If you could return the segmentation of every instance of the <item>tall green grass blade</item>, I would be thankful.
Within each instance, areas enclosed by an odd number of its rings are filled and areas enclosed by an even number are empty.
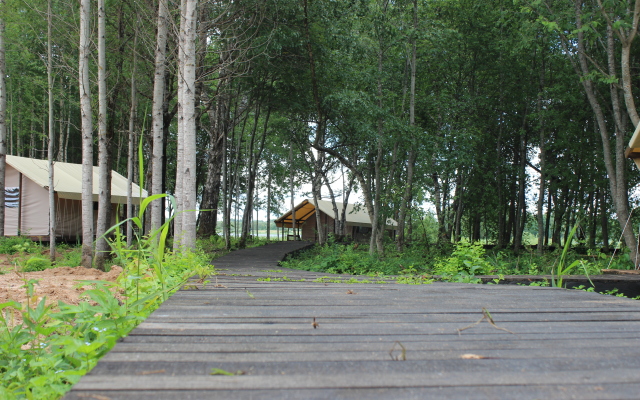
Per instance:
[[[567,256],[573,240],[573,238],[579,226],[579,221],[576,221],[575,225],[571,230],[565,242],[564,248],[557,266],[555,280],[552,275],[552,287],[562,287],[563,281],[563,277],[577,265],[580,261],[577,261],[566,267],[566,262]]]

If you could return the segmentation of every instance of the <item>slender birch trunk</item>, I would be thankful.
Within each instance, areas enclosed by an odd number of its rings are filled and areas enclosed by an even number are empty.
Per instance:
[[[130,100],[129,130],[128,145],[127,174],[127,195],[126,218],[129,220],[133,215],[133,195],[132,190],[136,140],[135,125],[137,114],[137,94],[136,83],[137,61],[137,53],[138,31],[137,27],[134,31],[133,58],[132,64]],[[127,246],[131,247],[133,238],[132,225],[131,221],[128,221],[126,227]]]
[[[5,80],[6,74],[5,49],[4,38],[5,27],[4,20],[0,14],[0,236],[4,236],[5,214],[5,193],[4,189],[5,185],[6,159],[6,98],[6,84]],[[0,0],[0,9],[4,9],[5,4],[5,0]]]
[[[168,30],[168,0],[160,0],[158,8],[157,29],[155,56],[155,67],[153,97],[152,116],[152,135],[153,139],[151,169],[152,169],[151,188],[151,194],[157,194],[162,193],[163,189],[164,123],[165,81],[166,59],[166,50]],[[163,199],[158,199],[151,203],[151,231],[158,229],[161,226],[164,201]]]
[[[7,143],[7,123],[6,118],[7,100],[6,69],[5,46],[5,25],[3,15],[0,15],[0,237],[4,236],[5,214],[5,179],[6,165]],[[5,10],[6,5],[4,0],[0,0],[0,10]],[[12,109],[13,111],[13,102]]]
[[[90,78],[89,64],[90,48],[90,21],[91,17],[90,10],[90,0],[80,0],[80,33],[79,56],[79,88],[81,115],[82,149],[82,225],[83,229],[82,250],[82,266],[91,267],[93,258],[93,178],[93,146]]]
[[[181,207],[178,211],[183,213],[178,219],[176,239],[179,239],[179,246],[185,249],[194,249],[196,238],[196,156],[196,114],[195,110],[196,56],[196,30],[197,0],[182,0],[182,12],[180,28],[180,60],[179,58],[181,87],[179,90],[181,111],[179,127],[179,140],[182,146],[182,155],[178,163],[176,185],[181,184],[181,199],[179,203]]]
[[[98,115],[98,212],[96,228],[96,252],[95,259],[96,267],[101,270],[105,268],[104,264],[108,249],[108,243],[103,235],[107,229],[110,200],[109,191],[107,185],[109,184],[108,175],[110,172],[108,168],[108,151],[107,124],[107,100],[106,77],[106,45],[105,41],[106,27],[105,4],[104,0],[98,0],[98,106],[99,108]]]
[[[177,87],[177,96],[178,100],[177,109],[178,119],[177,123],[178,127],[178,131],[176,149],[176,174],[174,196],[175,194],[175,215],[173,220],[174,230],[173,251],[180,251],[182,238],[183,198],[183,173],[182,175],[183,163],[184,119],[184,70],[183,72],[184,58],[183,34],[184,20],[186,13],[186,0],[181,0],[180,22],[178,44],[178,63],[179,67]]]
[[[54,86],[53,73],[51,32],[52,28],[52,19],[51,0],[48,0],[47,7],[47,69],[48,91],[48,135],[49,139],[48,148],[48,165],[49,175],[48,179],[49,219],[49,235],[50,259],[52,263],[55,263],[56,237],[55,238],[56,226],[55,193],[54,182],[54,150],[55,142],[54,119],[54,107],[53,90]]]

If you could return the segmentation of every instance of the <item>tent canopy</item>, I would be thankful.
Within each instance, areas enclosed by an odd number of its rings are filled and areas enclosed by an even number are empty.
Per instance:
[[[81,200],[82,188],[82,165],[70,163],[54,162],[54,189],[60,198],[76,200]],[[6,163],[18,171],[41,187],[48,189],[49,179],[48,161],[8,155],[6,157]],[[111,203],[122,204],[127,204],[127,179],[115,171],[112,171],[111,194]],[[141,198],[146,198],[148,195],[146,190],[141,190],[138,185],[132,183],[132,190],[133,204],[139,204]],[[93,201],[98,201],[99,194],[98,187],[98,167],[93,166]]]
[[[626,157],[632,159],[640,170],[640,124],[638,124],[632,137],[630,140],[629,145],[625,153]]]
[[[352,204],[346,204],[346,224],[353,226],[371,227],[370,218],[364,206],[359,206]],[[316,202],[312,199],[304,200],[295,207],[296,227],[306,222],[308,218],[315,214]],[[332,218],[334,214],[333,207],[331,201],[317,200],[318,210]],[[289,211],[275,221],[276,227],[292,228],[292,211]],[[387,219],[386,225],[386,229],[393,229],[397,227],[397,222],[391,219]],[[343,203],[336,202],[337,208],[340,213],[343,207]]]

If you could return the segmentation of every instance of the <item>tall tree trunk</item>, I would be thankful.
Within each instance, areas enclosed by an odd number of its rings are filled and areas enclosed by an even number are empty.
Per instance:
[[[347,187],[343,189],[343,199],[342,203],[343,203],[340,216],[339,231],[340,236],[347,236],[348,234],[346,231],[346,214],[347,206],[352,189],[356,178],[354,174],[351,174]]]
[[[603,5],[602,0],[597,0],[598,5],[602,14],[605,18],[607,22],[608,34],[610,35],[614,33],[618,36],[621,44],[621,65],[622,87],[627,113],[635,128],[640,121],[640,117],[636,108],[632,90],[632,81],[630,59],[632,44],[637,34],[640,18],[640,0],[634,0],[633,9],[629,8],[631,1],[626,1],[627,5],[626,12],[632,14],[632,22],[630,26],[621,24],[614,29],[614,25],[624,19],[624,16],[610,16],[608,11]]]
[[[177,210],[182,215],[178,215],[175,238],[181,248],[190,250],[195,249],[196,229],[196,137],[195,85],[196,81],[196,28],[197,0],[182,0],[181,5],[180,42],[180,57],[179,61],[180,71],[179,77],[180,81],[179,100],[181,111],[179,117],[179,141],[182,145],[182,154],[178,163],[176,185],[181,184],[181,201],[177,201],[181,208]]]
[[[5,49],[4,35],[5,33],[5,25],[3,15],[0,15],[0,236],[4,236],[5,214],[5,192],[6,152],[6,104],[7,100],[6,93],[6,84],[5,80],[6,74]],[[0,0],[0,9],[5,10],[5,0]]]
[[[96,248],[95,263],[97,268],[104,271],[105,269],[105,260],[108,250],[108,244],[104,235],[107,229],[111,200],[108,186],[109,182],[108,175],[110,174],[109,165],[109,154],[107,131],[107,100],[106,77],[106,45],[105,41],[106,29],[105,3],[104,0],[98,0],[98,102],[99,106],[98,119],[98,210],[96,229]]]
[[[322,182],[327,188],[332,205],[332,209],[334,213],[334,218],[333,235],[341,235],[339,228],[339,223],[340,217],[338,208],[335,199],[335,195],[328,178],[327,174],[322,170],[320,171],[322,178]]]
[[[537,211],[537,223],[538,229],[537,256],[543,256],[544,240],[544,216],[543,209],[545,198],[544,196],[546,188],[545,186],[546,182],[545,172],[546,168],[545,158],[546,154],[545,149],[545,119],[543,115],[543,105],[542,107],[543,94],[545,87],[545,63],[543,58],[539,76],[539,88],[537,102],[537,112],[539,120],[539,153],[540,181],[538,190]]]
[[[82,250],[82,266],[91,267],[93,258],[93,234],[94,230],[93,223],[93,145],[90,76],[89,63],[91,39],[90,34],[90,22],[91,18],[90,9],[91,0],[80,0],[80,33],[79,56],[79,89],[81,113],[82,147],[82,225],[83,229]]]
[[[575,0],[575,10],[577,34],[577,53],[579,70],[577,71],[581,77],[581,82],[587,98],[596,118],[598,128],[601,138],[603,149],[603,153],[609,184],[615,207],[618,222],[622,231],[626,246],[630,249],[630,259],[636,261],[638,250],[634,234],[628,221],[629,217],[627,184],[624,172],[626,168],[624,154],[625,139],[621,124],[620,110],[618,90],[616,85],[610,84],[611,99],[615,122],[615,159],[611,156],[614,152],[611,147],[607,122],[592,80],[589,76],[588,57],[586,52],[582,18],[582,4],[581,0]],[[606,47],[608,62],[608,72],[610,76],[616,76],[616,72],[614,56],[614,46],[611,29],[608,27]],[[566,38],[563,44],[566,52]],[[570,56],[574,52],[570,52],[566,54]]]
[[[546,218],[544,232],[544,246],[548,248],[549,242],[548,243],[549,238],[550,224],[551,219],[552,205],[552,197],[551,190],[549,190],[547,194],[547,205]]]
[[[266,216],[266,235],[267,241],[270,241],[270,218],[271,196],[271,189],[272,175],[270,165],[267,166],[268,169],[267,188],[267,189]]]
[[[35,122],[37,117],[36,116],[35,102],[32,102],[32,111],[29,136],[29,153],[28,153],[30,158],[35,158],[35,139],[37,135],[35,131]]]
[[[60,145],[64,148],[62,150],[63,158],[63,162],[68,162],[68,146],[70,134],[71,122],[71,107],[68,107],[67,119],[66,126],[66,130],[64,146],[62,146],[62,142]]]
[[[266,113],[262,135],[257,149],[254,152],[254,145],[257,134],[257,130],[260,114],[260,106],[258,103],[256,113],[254,117],[255,121],[249,148],[248,157],[249,162],[248,165],[247,180],[246,203],[243,217],[241,235],[239,245],[240,249],[246,247],[246,244],[250,230],[250,221],[252,214],[254,199],[254,193],[256,185],[256,178],[261,157],[266,141],[268,123],[272,110],[268,108]]]
[[[54,107],[53,90],[54,86],[53,75],[52,46],[52,15],[51,4],[52,0],[48,0],[47,5],[47,70],[48,92],[48,135],[49,139],[48,148],[48,166],[49,174],[48,181],[49,219],[49,241],[50,259],[52,263],[55,263],[56,237],[55,238],[56,226],[55,191],[54,182],[54,167],[53,163],[54,159],[55,140],[54,121]],[[1,189],[5,185],[0,185]]]
[[[296,237],[296,216],[294,198],[294,179],[293,156],[293,145],[291,145],[290,148],[290,192],[291,203],[292,217],[292,228],[294,240]]]
[[[64,135],[65,131],[64,128],[65,124],[64,113],[64,91],[63,93],[64,85],[64,80],[62,77],[60,80],[61,86],[60,84],[59,115],[59,123],[58,150],[56,154],[56,161],[64,161],[62,157],[62,146],[64,143]]]
[[[199,235],[206,237],[216,234],[218,207],[220,197],[221,177],[221,171],[223,167],[223,158],[225,138],[230,127],[229,114],[229,101],[228,88],[230,81],[229,72],[224,66],[225,61],[220,61],[223,65],[220,74],[218,91],[216,97],[215,106],[208,109],[210,127],[209,132],[209,139],[207,171],[205,184],[203,189],[202,200],[202,208],[210,211],[202,213],[198,231]]]
[[[588,205],[589,203],[588,210],[589,214],[588,218],[588,222],[589,232],[587,246],[591,249],[595,249],[597,226],[597,219],[598,211],[597,213],[598,205],[598,194],[596,189],[595,191],[591,190],[589,194]]]
[[[414,167],[417,155],[415,145],[411,145],[408,152],[407,171],[407,180],[406,178],[404,193],[401,200],[399,209],[398,222],[397,250],[400,252],[404,250],[405,240],[405,222],[408,208],[410,205],[412,197],[412,188],[414,171]],[[417,48],[416,39],[416,33],[413,33],[411,39],[411,44],[412,48],[411,57],[410,88],[409,111],[409,124],[411,131],[415,126],[415,101],[416,79]],[[418,23],[418,15],[417,0],[413,0],[413,29],[417,33]],[[413,131],[411,133],[411,144],[415,143]]]
[[[600,211],[602,239],[603,247],[602,246],[603,251],[608,252],[609,250],[609,238],[608,229],[609,217],[606,199],[606,195],[604,190],[600,190]]]
[[[525,185],[526,175],[527,149],[527,138],[525,132],[521,138],[519,154],[520,154],[520,159],[518,183],[518,197],[515,222],[514,237],[514,251],[519,252],[522,244],[523,228],[526,217],[526,208],[525,199],[526,183]],[[526,121],[526,112],[524,118]]]
[[[383,239],[386,223],[380,212],[381,208],[382,186],[382,174],[383,145],[384,123],[382,116],[379,116],[377,123],[377,155],[374,162],[374,178],[373,185],[374,193],[372,205],[371,220],[372,227],[371,234],[370,248],[369,251],[370,255],[374,255],[376,251],[382,256],[384,252]],[[383,105],[382,75],[383,71],[383,55],[382,44],[381,42],[378,51],[378,66],[377,89],[378,102],[379,112],[382,113]]]
[[[155,55],[154,78],[152,113],[152,151],[151,166],[152,170],[151,187],[151,194],[155,195],[163,192],[164,153],[164,121],[165,87],[166,51],[167,44],[168,26],[168,0],[159,0],[158,10]],[[159,199],[152,202],[150,221],[152,231],[158,229],[162,222],[162,218],[164,199]]]
[[[130,105],[127,156],[127,196],[126,217],[128,221],[126,227],[127,246],[131,248],[133,237],[133,225],[130,220],[133,216],[133,195],[132,190],[135,153],[135,146],[136,140],[135,125],[137,114],[137,88],[136,83],[138,30],[136,26],[134,29],[134,38],[132,62],[131,80],[130,89]]]
[[[318,157],[314,160],[312,159],[313,168],[312,179],[312,193],[315,204],[317,205],[319,200],[321,200],[322,176],[322,166],[323,162],[322,159],[324,153],[318,151]],[[325,244],[325,228],[322,223],[321,215],[319,207],[315,207],[316,227],[319,246]],[[309,151],[310,155],[313,157],[312,151]]]

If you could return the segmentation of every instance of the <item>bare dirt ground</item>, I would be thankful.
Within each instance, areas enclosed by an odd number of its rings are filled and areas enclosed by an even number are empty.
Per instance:
[[[34,279],[38,280],[35,290],[35,296],[38,302],[46,295],[46,304],[57,305],[59,300],[71,304],[78,304],[81,299],[82,292],[91,287],[78,287],[79,281],[88,280],[102,280],[114,282],[122,271],[120,267],[114,265],[108,273],[93,268],[75,267],[59,267],[37,272],[20,272],[15,266],[16,256],[1,254],[0,259],[0,304],[12,300],[25,303],[27,299],[27,294],[24,282]],[[48,257],[48,251],[43,253],[42,257]]]

